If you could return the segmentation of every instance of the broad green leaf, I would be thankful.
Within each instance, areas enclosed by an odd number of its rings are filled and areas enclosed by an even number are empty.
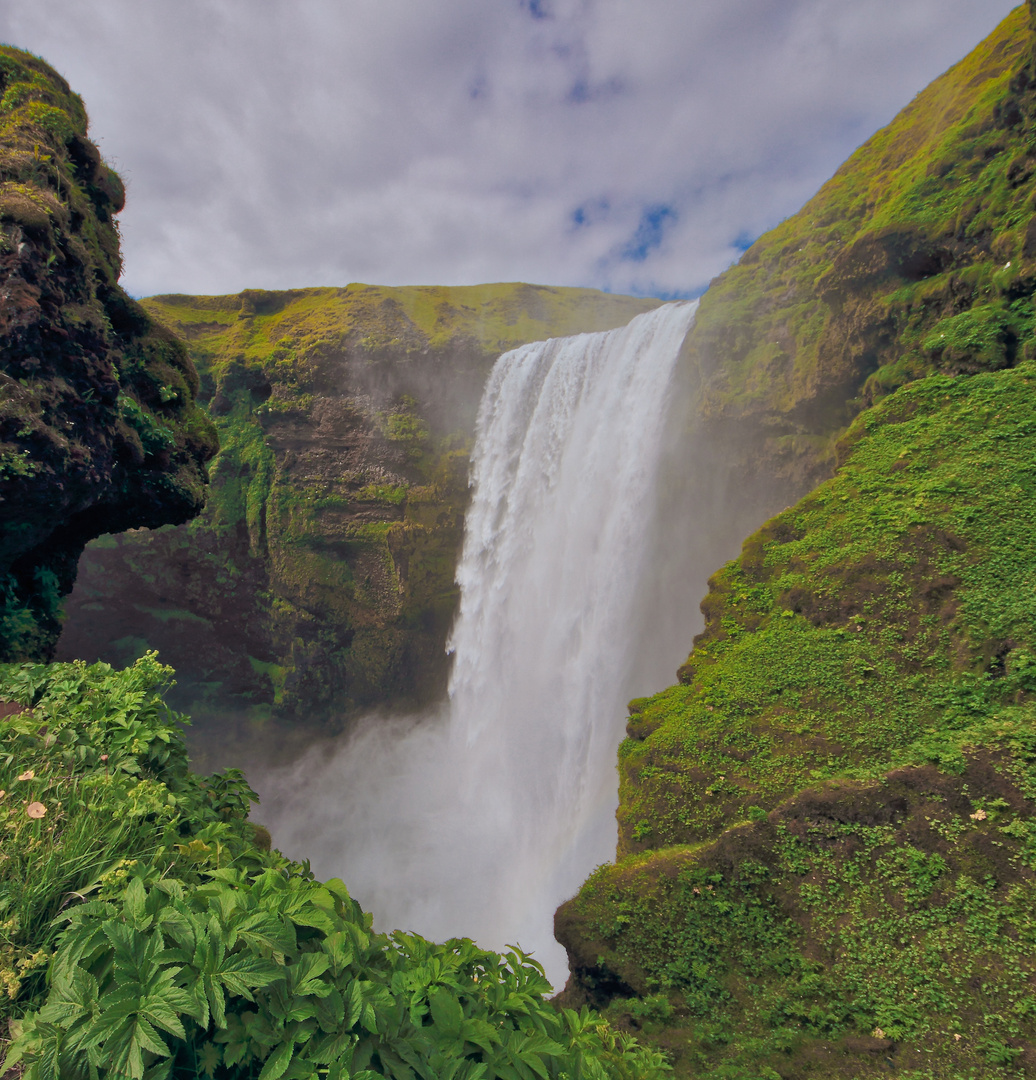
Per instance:
[[[290,923],[269,912],[259,911],[245,917],[236,927],[238,938],[255,947],[267,949],[283,962],[285,954],[293,954],[296,949],[296,936],[294,928]]]
[[[284,969],[270,960],[244,952],[237,952],[227,957],[220,968],[214,974],[218,975],[231,993],[240,995],[249,1000],[253,1000],[250,990],[267,986],[284,977]]]
[[[363,985],[360,980],[354,980],[349,987],[348,996],[345,1003],[346,1007],[345,1023],[350,1029],[358,1020],[364,1004]]]
[[[490,1051],[495,1045],[499,1045],[501,1041],[499,1030],[491,1024],[481,1018],[467,1018],[461,1023],[459,1037],[465,1041],[478,1046],[485,1051]]]
[[[170,1080],[172,1069],[175,1061],[172,1058],[157,1062],[149,1068],[145,1070],[144,1076],[144,1080]]]
[[[207,1041],[202,1044],[200,1053],[198,1055],[198,1065],[206,1076],[212,1078],[217,1067],[221,1064],[222,1058],[222,1052],[219,1046],[211,1042]]]
[[[383,1067],[387,1068],[390,1077],[394,1080],[414,1080],[414,1073],[410,1066],[397,1055],[386,1047],[379,1047],[379,1054]]]
[[[353,961],[354,955],[353,943],[348,935],[340,930],[324,938],[321,944],[330,959],[332,973],[337,979]]]
[[[318,1038],[311,1043],[308,1053],[309,1059],[318,1064],[329,1064],[350,1054],[351,1049],[356,1043],[356,1036],[347,1032],[331,1032],[325,1036]]]
[[[330,963],[329,957],[322,953],[304,953],[295,964],[288,968],[289,985],[296,996],[309,996],[325,997],[333,988],[332,984],[322,978]]]
[[[315,1015],[322,1030],[329,1033],[339,1031],[343,1026],[345,1011],[344,1000],[340,991],[332,985],[331,992],[325,997],[314,1000]]]
[[[458,1038],[463,1017],[463,1010],[455,995],[447,989],[439,989],[432,993],[429,999],[430,1010],[433,1022],[438,1029],[449,1038]]]
[[[110,1058],[112,1070],[115,1074],[124,1074],[136,1080],[141,1080],[144,1071],[143,1058],[144,1049],[162,1056],[169,1056],[169,1050],[148,1022],[139,1017],[135,1020],[127,1020],[124,1024],[104,1045],[105,1058]]]
[[[292,1057],[294,1049],[294,1041],[290,1039],[277,1047],[265,1063],[259,1075],[259,1080],[278,1080],[287,1069]]]
[[[168,1047],[148,1020],[142,1016],[137,1018],[136,1031],[136,1036],[142,1048],[160,1056],[169,1056],[170,1052]]]
[[[143,930],[150,924],[151,920],[147,915],[146,910],[147,895],[143,883],[139,877],[133,877],[123,896],[123,908],[126,919],[136,930]]]

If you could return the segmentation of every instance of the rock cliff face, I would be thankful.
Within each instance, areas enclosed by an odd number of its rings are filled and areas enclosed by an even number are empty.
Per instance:
[[[125,663],[152,647],[177,669],[175,701],[199,718],[212,711],[224,725],[234,714],[253,720],[271,716],[325,722],[369,705],[411,706],[443,693],[447,671],[445,645],[457,600],[454,576],[467,502],[467,457],[483,382],[498,353],[530,340],[618,326],[659,301],[610,296],[592,291],[507,284],[465,288],[385,288],[366,286],[215,297],[160,296],[142,303],[151,316],[187,340],[201,376],[201,397],[219,429],[222,449],[212,468],[212,493],[204,515],[184,527],[105,538],[87,549],[58,655]]]
[[[896,1071],[915,1077],[1032,1075],[1036,1070],[1036,846],[1036,611],[1033,607],[1036,431],[1036,214],[1036,91],[1031,12],[1019,8],[994,34],[857,152],[801,213],[761,239],[706,295],[688,345],[688,376],[698,381],[696,407],[736,476],[770,475],[788,492],[820,485],[748,538],[739,557],[716,573],[702,608],[707,623],[673,688],[630,704],[629,736],[620,749],[619,861],[598,870],[556,918],[574,970],[565,999],[606,1005],[614,1017],[672,1051],[678,1075],[861,1077]],[[724,434],[743,424],[761,435],[740,444]]]
[[[203,506],[206,480],[205,465],[217,446],[213,426],[194,403],[198,377],[181,342],[154,321],[117,284],[121,267],[115,215],[123,205],[123,187],[87,137],[87,117],[81,101],[57,74],[35,56],[0,46],[0,660],[50,657],[59,632],[60,599],[74,583],[78,558],[86,542],[105,532],[186,521]]]

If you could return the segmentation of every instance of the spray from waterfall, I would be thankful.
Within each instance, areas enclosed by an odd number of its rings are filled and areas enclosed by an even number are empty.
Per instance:
[[[517,943],[535,954],[556,984],[565,978],[565,953],[552,937],[555,906],[574,893],[593,867],[615,855],[616,761],[628,697],[665,686],[689,641],[672,642],[661,660],[645,626],[641,582],[653,571],[659,465],[668,395],[680,347],[693,319],[695,304],[670,304],[636,318],[622,329],[530,344],[501,356],[489,378],[479,411],[471,473],[473,494],[458,573],[460,608],[449,646],[454,658],[448,701],[433,715],[402,720],[371,717],[339,743],[318,746],[289,768],[255,777],[277,845],[290,854],[310,857],[319,876],[340,875],[382,929],[402,928],[436,939],[468,935],[491,949]]]

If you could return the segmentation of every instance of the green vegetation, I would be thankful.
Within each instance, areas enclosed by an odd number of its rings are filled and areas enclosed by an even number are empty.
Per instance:
[[[863,145],[798,213],[758,240],[738,263],[711,283],[687,343],[687,375],[704,381],[703,399],[695,408],[722,433],[736,420],[741,439],[725,438],[731,457],[745,468],[757,470],[759,461],[797,497],[831,471],[838,437],[853,415],[899,385],[928,373],[988,370],[1013,364],[1032,328],[1031,296],[1036,275],[1036,233],[1032,229],[1031,179],[1036,168],[1027,8],[1020,7],[972,53],[926,89],[884,129]]]
[[[150,654],[120,673],[103,664],[8,665],[0,668],[0,785],[0,1019],[15,1018],[4,1071],[20,1064],[27,1080],[182,1077],[473,1080],[594,1077],[649,1080],[667,1071],[662,1060],[587,1011],[556,1012],[543,998],[549,987],[538,965],[517,951],[499,956],[458,938],[437,946],[410,934],[379,935],[340,881],[317,882],[307,868],[269,850],[269,835],[246,819],[254,794],[235,770],[203,779],[187,770],[180,718],[161,699],[172,673]]]
[[[1036,883],[1032,826],[1036,792],[1036,622],[1031,597],[1035,571],[1036,364],[1026,361],[1014,369],[965,377],[932,376],[909,384],[858,419],[844,442],[848,457],[833,478],[746,541],[742,555],[715,575],[703,607],[708,621],[676,687],[631,704],[630,735],[620,750],[620,862],[600,870],[559,914],[559,929],[592,1000],[663,992],[675,1013],[659,1027],[661,1045],[678,1046],[684,1069],[730,1066],[716,1075],[757,1076],[761,1060],[779,1076],[797,1075],[809,1059],[820,1076],[862,1075],[875,1029],[900,1068],[916,1051],[942,1067],[992,1076],[983,1045],[1020,1058],[1032,1035],[1030,988],[1036,972]]]
[[[106,1076],[536,1078],[662,1074],[729,1078],[971,1080],[1036,1073],[1036,202],[1036,80],[1031,13],[1020,10],[855,154],[804,209],[758,242],[704,297],[682,370],[699,387],[692,408],[715,467],[738,479],[730,520],[761,490],[782,507],[711,580],[702,632],[674,687],[630,703],[629,736],[620,749],[619,860],[598,869],[556,918],[574,973],[561,1004],[605,1014],[546,1006],[542,973],[525,957],[376,933],[340,882],[321,882],[264,845],[264,831],[246,820],[252,794],[236,772],[201,779],[188,772],[177,718],[158,696],[170,673],[149,653],[124,672],[80,664],[0,669],[0,826],[0,987],[15,1028],[8,1060],[34,1077]],[[321,717],[375,700],[416,701],[441,689],[474,409],[491,358],[522,340],[618,324],[652,303],[526,286],[396,290],[357,286],[226,297],[155,297],[148,314],[189,341],[205,401],[223,437],[208,511],[189,525],[108,539],[91,550],[65,648],[85,652],[87,630],[123,661],[159,642],[188,672],[183,696],[200,710]],[[191,373],[171,336],[157,353],[125,347],[109,405],[142,463],[179,453],[192,399]],[[6,73],[3,102],[50,139],[81,139],[85,115]],[[24,158],[0,208],[29,231],[61,217],[30,179],[51,166]],[[23,583],[9,584],[3,634],[39,649]],[[42,390],[28,379],[4,390],[13,424],[39,413]],[[0,483],[30,483],[41,473],[13,440]],[[63,578],[48,566],[33,569],[33,595],[56,611]]]
[[[576,976],[564,999],[595,1002],[618,1025],[669,1051],[677,1075],[740,1078],[863,1078],[894,1074],[924,1080],[1032,1075],[1036,1065],[1036,848],[1033,843],[1036,802],[1036,357],[1032,177],[1036,162],[1036,123],[1031,32],[1022,10],[852,157],[802,212],[762,239],[705,297],[689,349],[707,380],[698,406],[715,431],[734,417],[761,426],[767,436],[733,453],[744,469],[763,451],[775,478],[794,492],[830,470],[833,475],[746,540],[740,556],[714,575],[702,607],[706,625],[673,688],[630,703],[629,735],[620,749],[619,859],[596,872],[556,918]]]
[[[90,548],[83,561],[58,656],[100,658],[122,665],[155,647],[180,673],[175,702],[198,719],[227,712],[319,722],[374,704],[414,705],[443,693],[446,676],[445,640],[458,601],[454,577],[467,501],[467,456],[483,381],[498,353],[532,339],[615,326],[658,303],[582,290],[502,284],[463,288],[383,288],[364,285],[218,297],[165,296],[143,301],[150,314],[187,340],[201,379],[201,395],[218,428],[222,449],[211,467],[211,494],[205,512],[188,525],[155,533],[132,533]],[[206,623],[162,619],[161,611],[186,608]]]

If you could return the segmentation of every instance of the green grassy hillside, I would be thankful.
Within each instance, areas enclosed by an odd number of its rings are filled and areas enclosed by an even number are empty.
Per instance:
[[[358,286],[214,297],[159,296],[142,302],[149,314],[186,340],[201,377],[201,399],[218,427],[222,449],[211,467],[211,494],[205,514],[184,527],[105,538],[87,549],[57,656],[128,663],[152,647],[177,668],[176,704],[196,715],[321,719],[373,704],[413,705],[443,693],[446,675],[445,639],[458,601],[454,578],[467,502],[467,458],[483,382],[498,353],[528,341],[619,326],[659,301],[612,296],[590,290],[500,284],[458,288]]]
[[[1031,197],[1036,158],[1031,141],[1030,35],[1027,8],[1019,7],[975,51],[921,93],[894,121],[860,148],[801,210],[755,243],[737,264],[714,281],[704,298],[686,347],[686,374],[702,392],[694,411],[719,429],[758,429],[761,437],[727,440],[742,468],[784,476],[801,492],[832,471],[835,441],[853,415],[908,380],[935,370],[951,373],[1000,368],[1015,363],[1031,333],[1030,303],[1036,271],[1036,234]]]
[[[689,349],[702,381],[698,406],[709,423],[759,423],[767,437],[741,453],[745,474],[764,467],[750,455],[763,454],[791,489],[833,475],[746,540],[741,555],[714,575],[702,609],[707,623],[674,687],[631,704],[627,738],[620,749],[619,860],[598,870],[556,917],[574,972],[564,999],[604,1005],[614,1020],[671,1052],[678,1075],[760,1079],[902,1076],[920,1080],[1036,1075],[1036,592],[1036,341],[1034,337],[1036,109],[1030,16],[1022,9],[854,155],[801,213],[766,236],[704,298]]]

